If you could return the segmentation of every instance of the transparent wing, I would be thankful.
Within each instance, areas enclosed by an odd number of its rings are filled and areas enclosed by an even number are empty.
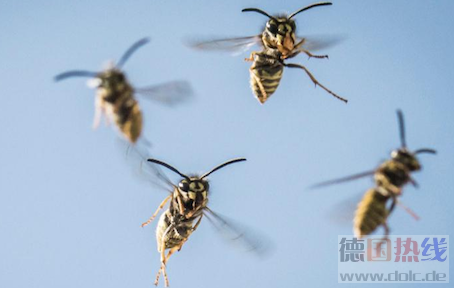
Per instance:
[[[358,204],[362,199],[364,192],[361,192],[342,200],[327,208],[325,215],[326,219],[331,223],[338,225],[353,226],[353,221],[354,215]]]
[[[227,239],[236,244],[239,244],[249,252],[252,252],[257,255],[263,257],[271,251],[271,244],[268,238],[264,236],[260,236],[255,232],[251,232],[251,230],[244,228],[240,228],[238,224],[234,224],[232,220],[227,220],[226,217],[220,215],[214,212],[210,209],[207,206],[204,211],[204,215],[213,225],[222,236]]]
[[[358,205],[361,202],[365,192],[361,192],[356,194],[337,203],[329,208],[325,215],[331,223],[338,225],[352,225],[353,218]],[[420,217],[411,209],[403,204],[401,200],[398,197],[396,204],[412,217],[416,221],[420,220]]]
[[[370,171],[363,172],[356,174],[355,174],[340,178],[326,181],[318,183],[308,188],[312,189],[319,188],[336,184],[352,181],[369,176],[372,176],[376,171],[377,170],[372,170]]]
[[[338,44],[345,40],[347,38],[346,36],[338,35],[333,35],[328,34],[324,35],[310,35],[303,37],[298,37],[297,42],[297,43],[303,39],[305,40],[304,44],[302,46],[303,49],[310,51],[316,51],[329,48]]]
[[[262,45],[261,39],[261,35],[257,35],[255,36],[244,37],[230,38],[221,39],[201,40],[200,41],[194,40],[186,41],[188,46],[194,49],[201,50],[210,51],[229,52],[234,54],[238,54],[242,53],[246,51],[255,45]]]
[[[135,89],[136,93],[144,97],[144,99],[152,100],[168,106],[174,106],[181,103],[191,100],[194,94],[192,87],[187,81],[172,81],[165,83],[161,84],[152,86]]]
[[[152,157],[145,150],[138,147],[122,141],[117,142],[123,152],[125,159],[129,166],[131,166],[134,174],[137,177],[141,180],[149,183],[157,187],[161,190],[171,193],[173,192],[174,186],[172,182],[168,178],[161,170],[159,166],[152,164],[154,163],[147,162],[147,159]]]

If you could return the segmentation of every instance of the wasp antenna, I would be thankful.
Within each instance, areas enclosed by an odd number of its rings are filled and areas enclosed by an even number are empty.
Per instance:
[[[419,149],[414,152],[414,154],[425,153],[436,154],[437,152],[436,150],[428,148],[421,148],[423,149]]]
[[[288,18],[289,19],[290,19],[296,15],[302,12],[318,6],[323,6],[332,5],[332,3],[330,2],[322,2],[318,3],[315,3],[301,9],[291,14]]]
[[[86,71],[78,70],[72,70],[74,71],[70,71],[64,72],[59,74],[54,77],[54,81],[58,82],[59,81],[72,77],[95,77],[97,76],[97,72]]]
[[[177,170],[177,169],[166,163],[155,159],[147,159],[148,162],[152,162],[160,165],[165,167],[181,176],[182,177],[188,180],[189,180],[189,177],[182,173]]]
[[[148,38],[142,38],[133,44],[123,55],[118,62],[117,67],[120,68],[121,68],[130,57],[133,54],[142,46],[148,43],[151,40]]]
[[[264,11],[260,9],[256,8],[246,8],[241,11],[243,12],[256,12],[266,16],[271,19],[276,20],[276,18],[270,15]]]
[[[238,159],[233,159],[226,162],[214,168],[209,172],[205,173],[204,175],[199,178],[202,179],[208,176],[214,172],[228,165],[238,162],[246,161],[246,159],[244,158],[236,158]]]
[[[406,143],[405,132],[405,126],[403,114],[401,110],[397,110],[398,119],[399,123],[399,129],[401,144],[403,148],[405,148],[407,147]]]

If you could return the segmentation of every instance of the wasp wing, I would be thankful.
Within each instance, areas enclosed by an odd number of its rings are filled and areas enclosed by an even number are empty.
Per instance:
[[[297,43],[302,40],[304,40],[304,44],[302,46],[303,49],[310,51],[316,51],[332,47],[340,43],[346,39],[346,36],[338,35],[334,35],[328,34],[326,35],[310,35],[303,37],[298,37],[298,39]]]
[[[262,44],[261,35],[255,35],[257,36],[240,37],[232,38],[216,39],[196,41],[187,41],[188,46],[194,49],[208,51],[229,52],[235,54],[239,54],[244,52],[251,48],[252,46],[257,45],[261,46]]]
[[[168,178],[161,170],[158,166],[146,161],[150,157],[144,156],[148,154],[143,150],[145,149],[141,149],[136,145],[132,145],[123,141],[117,143],[124,152],[125,160],[127,161],[128,165],[132,167],[134,175],[140,179],[153,185],[164,191],[171,193],[173,192],[174,186],[172,182]]]
[[[369,171],[363,172],[356,174],[340,178],[326,181],[318,183],[308,188],[312,189],[319,188],[336,184],[338,184],[355,180],[365,177],[373,175],[376,171],[377,170],[371,170],[373,171]]]
[[[217,230],[220,234],[232,242],[236,244],[237,243],[244,247],[248,252],[252,252],[259,256],[264,256],[270,252],[271,246],[269,241],[267,237],[261,236],[256,236],[256,233],[252,233],[248,228],[249,232],[246,232],[246,228],[241,228],[236,224],[222,216],[214,212],[210,208],[206,207],[203,214],[211,223]]]
[[[174,106],[184,102],[190,100],[194,94],[192,87],[187,81],[172,81],[165,83],[161,84],[152,86],[135,89],[136,93],[142,96],[146,99],[152,100],[168,106]]]
[[[329,206],[325,213],[324,217],[331,223],[338,225],[346,225],[351,226],[353,222],[355,212],[359,203],[360,203],[365,192],[361,192],[341,200]]]

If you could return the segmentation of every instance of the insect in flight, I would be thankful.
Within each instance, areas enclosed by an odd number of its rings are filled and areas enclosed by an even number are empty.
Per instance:
[[[305,7],[293,13],[288,16],[284,15],[272,16],[264,11],[257,8],[247,8],[242,10],[242,12],[257,12],[269,18],[262,34],[256,36],[235,38],[214,40],[204,42],[192,43],[191,46],[197,49],[219,51],[230,51],[246,49],[256,44],[262,47],[262,51],[253,51],[250,56],[244,60],[253,62],[250,68],[250,82],[251,88],[255,96],[261,104],[264,104],[267,100],[276,90],[282,77],[284,67],[293,68],[298,68],[304,70],[314,84],[319,86],[327,92],[338,99],[347,103],[348,100],[339,96],[317,81],[316,79],[306,67],[302,65],[293,63],[286,63],[285,60],[304,53],[311,58],[328,58],[328,55],[314,55],[309,50],[319,49],[329,45],[331,41],[312,41],[308,38],[301,38],[296,36],[296,24],[292,18],[298,14],[309,9],[320,6],[333,5],[329,2],[320,2]]]
[[[192,93],[190,85],[184,81],[174,81],[150,87],[135,89],[128,81],[125,74],[121,69],[128,59],[141,47],[149,42],[149,38],[143,38],[135,43],[125,52],[116,65],[111,64],[108,68],[100,72],[94,72],[82,70],[74,70],[65,72],[55,76],[55,81],[63,80],[72,77],[92,77],[88,83],[89,86],[97,89],[95,104],[95,114],[93,128],[97,128],[104,113],[107,123],[114,122],[122,134],[129,142],[134,143],[138,140],[141,135],[142,129],[142,113],[137,100],[135,99],[134,94],[140,94],[145,96],[149,99],[158,101],[164,104],[172,105],[183,100]]]
[[[226,162],[216,167],[201,176],[194,175],[188,176],[180,172],[175,168],[168,164],[155,159],[148,159],[148,161],[165,167],[174,172],[183,178],[177,186],[171,183],[164,175],[157,172],[160,179],[166,182],[169,187],[168,192],[170,193],[162,202],[154,214],[141,226],[143,227],[151,223],[168,202],[170,201],[169,207],[160,215],[156,230],[157,249],[161,256],[161,266],[156,276],[155,285],[158,285],[161,272],[165,280],[165,286],[169,285],[166,269],[167,262],[172,254],[180,250],[191,234],[196,230],[204,216],[213,224],[218,228],[227,228],[237,238],[243,237],[247,245],[255,249],[254,244],[245,239],[246,235],[216,213],[211,210],[207,205],[208,203],[209,185],[207,177],[214,172],[228,165],[239,162],[246,161],[246,158],[238,158]],[[166,250],[170,251],[165,255]]]
[[[384,240],[388,239],[389,231],[387,219],[394,209],[396,204],[400,204],[398,199],[402,194],[403,187],[409,182],[417,188],[417,184],[411,176],[412,173],[421,170],[421,165],[417,157],[418,154],[425,153],[436,154],[435,150],[427,148],[423,148],[412,152],[407,148],[405,137],[405,131],[403,113],[399,110],[397,112],[398,117],[401,145],[399,149],[392,151],[390,160],[387,160],[374,170],[361,173],[338,179],[328,181],[317,184],[312,188],[315,188],[355,180],[364,177],[374,175],[375,187],[367,191],[358,205],[354,219],[354,233],[356,237],[361,238],[370,234],[376,230],[381,225],[384,229]],[[411,211],[406,211],[411,214]]]

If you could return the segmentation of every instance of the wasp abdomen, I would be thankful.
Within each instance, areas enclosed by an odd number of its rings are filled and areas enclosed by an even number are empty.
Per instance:
[[[168,209],[166,212],[162,214],[159,220],[156,230],[157,246],[158,252],[178,246],[186,241],[192,232],[193,228],[193,224],[194,218],[187,219],[182,215],[172,216]],[[174,226],[169,229],[170,225]],[[162,247],[163,242],[165,247]]]
[[[380,193],[377,188],[373,188],[368,190],[359,204],[354,218],[354,232],[355,236],[360,238],[370,234],[379,226],[385,223],[388,216],[388,210],[386,206],[387,201],[389,198]]]
[[[121,77],[122,81],[105,80],[106,85],[98,89],[98,97],[102,99],[102,105],[109,118],[113,120],[122,133],[130,142],[135,143],[141,135],[142,127],[142,114],[138,103],[134,96],[132,87]],[[115,72],[119,75],[119,72]],[[104,79],[109,79],[105,77]]]
[[[116,113],[116,122],[118,126],[127,139],[129,139],[134,144],[140,136],[142,129],[142,114],[139,106],[136,100],[132,98],[128,98],[119,108],[118,113]]]
[[[261,53],[257,53],[255,58],[254,63],[250,69],[250,84],[254,94],[261,104],[265,103],[268,98],[275,92],[281,80],[284,67],[281,63],[271,56],[262,52]]]

